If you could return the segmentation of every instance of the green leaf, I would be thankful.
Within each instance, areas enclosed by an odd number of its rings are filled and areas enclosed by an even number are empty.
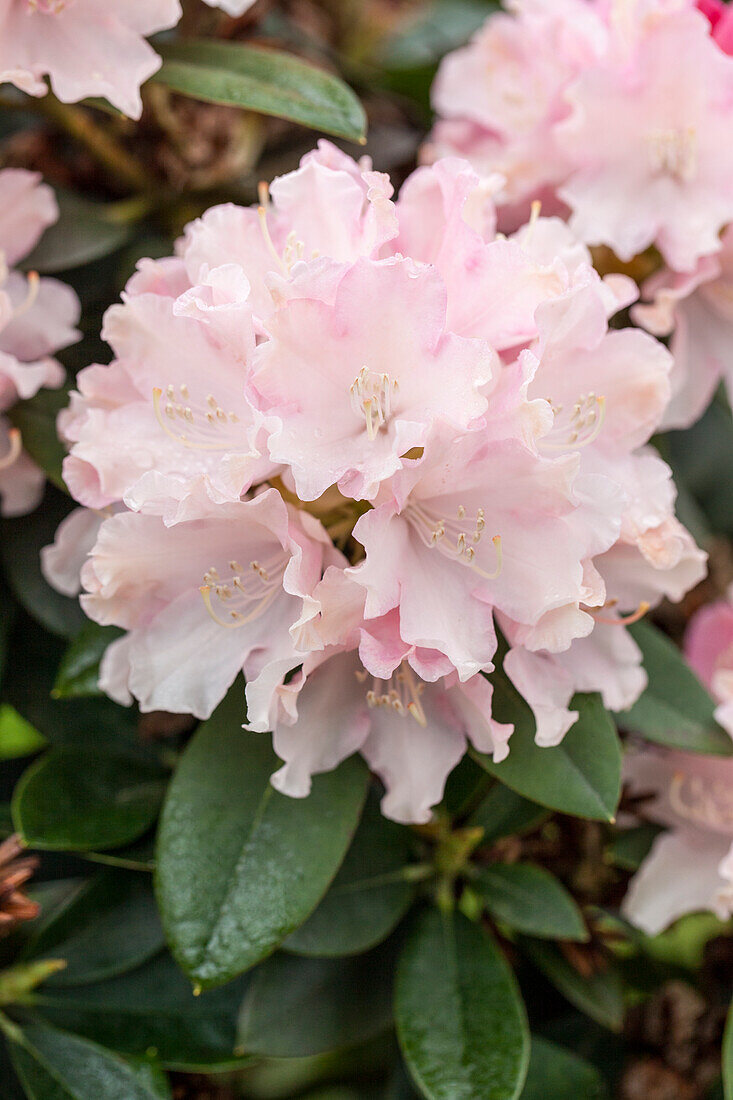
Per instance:
[[[659,826],[649,823],[645,823],[636,827],[618,832],[608,851],[608,857],[611,863],[625,870],[636,871],[649,853],[655,839],[664,830]]]
[[[574,696],[570,707],[579,712],[579,719],[556,748],[541,748],[534,743],[535,725],[531,710],[501,670],[491,677],[494,687],[493,717],[498,721],[514,723],[515,729],[510,741],[510,751],[507,759],[498,765],[488,756],[473,754],[486,770],[518,793],[539,804],[564,813],[596,820],[613,821],[620,796],[622,752],[618,736],[598,694]]]
[[[152,79],[180,93],[210,102],[234,106],[291,120],[300,124],[357,142],[363,142],[366,131],[366,117],[360,102],[350,88],[335,76],[283,52],[235,43],[202,39],[162,45],[159,50],[163,58],[163,66]]]
[[[379,63],[390,69],[404,69],[437,64],[445,54],[466,43],[469,39],[485,22],[492,9],[497,9],[495,4],[488,5],[484,0],[434,0],[417,8],[415,17],[400,27],[399,32],[388,39],[378,54]]]
[[[540,825],[548,816],[547,809],[523,798],[510,788],[502,783],[497,782],[466,823],[472,827],[481,827],[484,831],[483,844],[489,843],[507,836],[527,833]]]
[[[37,730],[29,723],[9,704],[3,703],[0,707],[0,760],[6,760],[20,758],[37,752],[46,746],[47,742]]]
[[[728,1015],[723,1041],[722,1056],[724,1100],[733,1100],[733,1004]]]
[[[529,863],[495,864],[482,869],[472,884],[484,900],[492,916],[519,931],[539,938],[587,941],[588,934],[581,912],[570,894],[556,878],[543,868]]]
[[[156,875],[159,904],[169,944],[183,969],[202,988],[223,983],[265,958],[310,915],[327,890],[340,865],[357,826],[366,793],[367,772],[359,758],[351,758],[334,771],[315,778],[309,798],[291,799],[274,791],[269,778],[279,765],[268,737],[242,731],[243,703],[242,685],[237,683],[216,712],[197,732],[184,753],[169,790],[160,823],[156,861]]]
[[[168,1068],[203,1072],[241,1064],[241,1056],[235,1054],[237,1016],[249,979],[239,979],[223,988],[195,996],[190,984],[166,951],[131,972],[101,983],[70,988],[43,987],[35,994],[34,1007],[49,1021],[123,1053],[140,1055],[150,1050]]]
[[[529,1058],[529,1037],[524,1009],[514,976],[497,945],[486,932],[459,914],[427,910],[420,915],[405,946],[397,971],[395,1007],[399,1043],[410,1071],[423,1096],[431,1100],[511,1100],[521,1095]]]
[[[100,661],[111,642],[120,637],[123,632],[115,627],[105,627],[88,620],[66,650],[58,670],[53,690],[54,698],[74,698],[102,695],[98,683]]]
[[[134,840],[147,831],[155,821],[165,788],[164,773],[154,763],[120,752],[65,747],[53,750],[31,765],[22,776],[13,794],[12,809],[15,826],[28,846],[52,850],[87,850],[117,848]]]
[[[608,1090],[596,1068],[582,1058],[546,1040],[533,1036],[528,1074],[521,1100],[567,1100],[571,1097],[581,1100],[608,1100]]]
[[[391,943],[365,955],[343,959],[301,958],[280,952],[267,960],[253,972],[251,984],[243,1002],[239,1026],[239,1043],[247,1054],[286,1058],[310,1056],[336,1050],[363,1042],[388,1029],[392,1022],[392,992],[395,952]]]
[[[63,637],[73,637],[87,620],[77,600],[61,595],[48,584],[41,573],[40,552],[43,547],[53,542],[57,527],[70,510],[70,500],[48,486],[43,502],[37,509],[28,515],[3,521],[0,527],[0,551],[8,583],[18,601],[46,630]]]
[[[86,1040],[40,1023],[33,1023],[23,1029],[20,1040],[11,1044],[11,1055],[14,1066],[30,1100],[136,1100],[160,1100],[160,1092],[150,1085],[149,1078],[137,1072],[117,1055]]]
[[[154,857],[154,834],[150,832],[131,844],[122,848],[102,852],[88,851],[79,854],[83,858],[91,862],[107,866],[139,871],[152,872],[155,866]]]
[[[102,258],[121,248],[132,236],[133,226],[115,221],[114,213],[107,210],[104,204],[90,201],[70,192],[57,190],[56,195],[60,210],[60,216],[57,222],[46,230],[39,243],[22,265],[25,270],[35,270],[43,274],[51,274],[69,270]]]
[[[55,486],[63,492],[67,493],[62,474],[62,464],[66,453],[65,448],[59,437],[56,425],[59,412],[67,406],[69,398],[67,387],[55,390],[43,389],[31,398],[19,402],[9,411],[8,415],[14,426],[20,430],[24,448]]]
[[[161,950],[165,942],[149,878],[130,872],[108,871],[82,884],[50,921],[46,923],[27,944],[23,953],[24,958],[59,958],[66,961],[66,968],[47,981],[46,987],[62,987],[98,982],[136,968]]]
[[[568,963],[560,951],[553,945],[538,941],[522,940],[521,947],[531,960],[570,1003],[600,1024],[612,1031],[620,1032],[624,1018],[623,990],[618,973],[612,969],[596,973],[590,977],[584,977]]]
[[[331,957],[356,954],[367,950],[386,938],[404,915],[414,896],[414,887],[399,875],[411,856],[411,835],[408,829],[388,820],[382,815],[377,794],[372,790],[352,845],[330,889],[310,918],[285,941],[284,948],[301,955]]]
[[[640,622],[629,628],[635,640],[642,650],[644,666],[649,678],[649,685],[637,702],[628,710],[618,715],[618,721],[627,730],[640,734],[650,741],[685,751],[724,755],[731,755],[733,748],[730,737],[716,724],[714,717],[715,703],[684,659],[679,649],[660,631],[650,623]]]

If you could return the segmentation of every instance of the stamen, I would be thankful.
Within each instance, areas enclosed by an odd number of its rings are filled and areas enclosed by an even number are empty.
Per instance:
[[[156,419],[165,433],[177,442],[192,450],[217,451],[239,450],[242,442],[222,430],[239,423],[239,416],[233,411],[226,412],[213,395],[209,394],[206,399],[207,408],[193,403],[185,405],[177,400],[176,387],[171,384],[165,388],[166,403],[162,404],[164,391],[160,388],[153,388],[153,402]],[[191,431],[176,431],[170,425],[171,421],[176,426],[179,421],[191,426],[192,433],[199,438],[192,438]],[[178,392],[184,400],[191,398],[187,384],[181,384]],[[247,448],[243,453],[253,457],[257,456]]]
[[[378,374],[363,366],[350,388],[351,407],[356,414],[364,417],[367,434],[370,441],[376,439],[379,429],[387,423],[392,413],[392,399],[400,391],[397,379],[393,379],[386,373]]]
[[[560,405],[556,406],[549,400],[555,419],[555,424],[552,430],[540,443],[542,450],[565,451],[569,449],[581,449],[596,441],[605,421],[606,398],[591,393],[587,395],[581,395],[573,406],[571,413],[564,420],[561,416],[564,407]]]
[[[13,312],[13,319],[17,318],[25,314],[32,308],[36,301],[38,296],[40,285],[40,277],[38,273],[34,271],[27,272],[27,280],[28,288],[26,297],[22,304]]]
[[[496,580],[503,570],[503,556],[502,539],[500,535],[493,536],[491,540],[494,546],[496,555],[496,567],[490,572],[481,567],[476,560],[486,525],[484,508],[477,508],[474,531],[470,534],[463,521],[467,518],[467,508],[461,504],[457,510],[457,521],[443,518],[434,518],[424,506],[419,504],[410,504],[404,514],[422,542],[429,549],[438,549],[449,559],[468,565],[473,571],[486,580]]]
[[[216,567],[210,567],[204,575],[204,583],[199,589],[208,613],[217,624],[230,629],[237,629],[258,618],[282,590],[282,579],[287,563],[284,552],[265,565],[253,560],[247,571],[241,569],[235,559],[228,563],[234,575],[226,582],[222,582]],[[226,613],[222,615],[214,603],[215,598],[226,607]]]
[[[22,438],[21,433],[17,428],[13,428],[8,431],[9,445],[9,449],[5,456],[0,459],[0,471],[7,469],[15,463],[21,454],[22,448]]]
[[[427,718],[420,699],[426,685],[421,681],[417,681],[410,666],[403,661],[396,673],[387,681],[372,677],[372,687],[366,691],[366,701],[370,708],[388,707],[404,719],[409,715],[423,728],[427,728]],[[359,683],[366,682],[367,674],[366,670],[356,670],[355,675]]]
[[[591,610],[589,613],[593,615],[597,623],[614,626],[629,626],[641,620],[647,613],[650,609],[650,604],[645,601],[641,601],[636,611],[628,615],[620,617],[616,619],[604,617]],[[618,601],[614,599],[604,606],[611,607],[615,605]]]

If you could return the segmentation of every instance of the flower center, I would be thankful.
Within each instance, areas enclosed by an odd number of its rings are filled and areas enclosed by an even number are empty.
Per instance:
[[[502,539],[498,534],[492,537],[496,561],[495,569],[490,572],[483,569],[476,560],[480,550],[485,528],[485,514],[483,508],[478,508],[474,519],[469,517],[465,506],[459,505],[456,519],[437,517],[421,504],[411,503],[404,514],[423,544],[429,549],[436,549],[447,558],[469,566],[472,570],[485,579],[494,580],[500,575],[502,568]]]
[[[73,3],[73,0],[26,0],[27,9],[29,13],[37,13],[47,15],[53,15],[58,14]]]
[[[698,168],[698,137],[694,126],[684,128],[662,128],[651,131],[647,136],[651,171],[657,174],[669,176],[681,183],[689,183],[696,177]]]
[[[350,388],[351,407],[358,417],[364,417],[368,438],[373,441],[381,428],[387,424],[392,412],[392,401],[399,391],[399,382],[386,373],[378,374],[363,366]]]
[[[729,833],[733,832],[733,791],[728,781],[712,779],[679,772],[672,779],[669,792],[669,801],[674,811],[694,824]]]
[[[221,626],[237,629],[258,618],[268,608],[282,588],[282,579],[288,561],[283,552],[264,564],[254,559],[246,569],[235,560],[229,561],[229,576],[224,580],[215,566],[210,567],[204,575],[204,584],[199,588],[209,615]]]
[[[427,718],[420,698],[424,691],[425,684],[416,678],[410,666],[404,660],[398,669],[389,680],[371,678],[372,686],[366,691],[366,699],[370,708],[389,707],[402,718],[411,717],[424,729],[427,725]],[[357,680],[361,683],[366,683],[369,677],[367,671],[362,669],[355,673]]]
[[[556,405],[548,398],[554,417],[553,428],[540,443],[541,448],[545,450],[562,451],[582,448],[595,441],[601,431],[605,417],[605,397],[596,395],[592,392],[588,394],[581,394],[570,409],[562,405]]]
[[[213,394],[208,394],[203,401],[191,398],[188,386],[184,383],[177,388],[170,383],[164,391],[158,387],[153,390],[153,399],[156,418],[166,434],[185,446],[197,450],[225,451],[232,448],[232,436],[230,431],[225,431],[233,424],[239,423],[239,418],[235,412],[225,410]]]

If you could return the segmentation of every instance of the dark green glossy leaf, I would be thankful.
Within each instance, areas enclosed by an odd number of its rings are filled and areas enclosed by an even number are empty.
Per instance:
[[[274,50],[206,39],[167,44],[160,49],[164,63],[153,79],[180,93],[211,102],[229,105],[283,118],[354,141],[363,141],[366,130],[366,116],[359,101],[350,88],[338,78],[291,55]]]
[[[75,268],[106,256],[123,246],[132,237],[133,227],[115,219],[114,210],[110,211],[103,204],[92,202],[73,193],[60,190],[56,193],[60,211],[59,220],[45,232],[39,244],[23,263],[25,270],[36,270],[43,274],[50,274]]]
[[[482,0],[434,0],[418,7],[414,18],[400,27],[399,32],[387,39],[378,56],[378,62],[390,69],[405,69],[437,64],[445,54],[464,44],[483,24],[495,5],[490,5]]]
[[[483,843],[490,843],[506,836],[526,833],[535,828],[548,817],[547,809],[522,797],[502,783],[496,782],[487,795],[469,819],[467,825],[484,828]]]
[[[49,486],[43,501],[39,507],[29,515],[4,521],[0,528],[0,550],[8,582],[17,600],[46,630],[63,637],[71,637],[76,634],[86,620],[77,600],[62,595],[51,588],[42,575],[40,564],[40,550],[53,541],[58,525],[70,510],[70,501]]]
[[[43,389],[31,398],[18,402],[10,411],[9,416],[13,423],[21,432],[24,448],[58,489],[65,493],[67,492],[62,475],[62,465],[66,451],[59,437],[56,425],[59,412],[68,404],[68,391],[66,387],[58,390]]]
[[[515,729],[510,741],[510,755],[498,765],[490,757],[475,753],[475,758],[492,774],[521,795],[539,804],[561,812],[594,820],[613,820],[620,795],[622,753],[616,730],[598,695],[575,695],[570,706],[579,713],[579,719],[556,748],[540,748],[534,742],[535,723],[528,706],[501,670],[491,676],[494,687],[493,715],[499,722],[514,722]]]
[[[40,1023],[33,1023],[23,1028],[21,1040],[11,1045],[11,1058],[30,1100],[136,1100],[160,1100],[160,1091],[151,1086],[145,1074],[140,1074],[116,1054],[78,1037]]]
[[[14,792],[12,807],[15,826],[29,846],[45,849],[88,850],[115,848],[131,842],[148,830],[156,819],[165,787],[164,774],[158,766],[124,753],[64,747],[53,750],[31,765],[23,775]]]
[[[367,950],[387,937],[405,913],[414,895],[414,887],[399,875],[409,861],[411,848],[411,835],[407,829],[383,818],[375,791],[371,793],[351,847],[331,887],[312,916],[285,941],[286,949],[302,955],[333,957],[355,954]]]
[[[156,861],[156,877],[160,908],[169,943],[182,967],[201,988],[221,984],[265,958],[310,915],[331,884],[354,834],[366,794],[367,772],[359,758],[352,758],[332,772],[316,777],[308,799],[292,799],[275,792],[269,778],[279,765],[268,737],[242,731],[243,692],[237,683],[211,719],[202,726],[188,746],[169,789],[160,824]]]
[[[721,401],[715,398],[703,417],[688,429],[669,433],[663,438],[668,447],[663,457],[669,460],[675,475],[675,481],[684,485],[700,505],[714,531],[733,534],[733,427],[730,409]]]
[[[723,1082],[724,1094],[725,1100],[733,1100],[733,1004],[729,1013],[724,1035],[722,1051]]]
[[[521,940],[522,948],[532,961],[569,1002],[603,1026],[613,1031],[620,1031],[624,1018],[623,992],[618,973],[612,969],[596,973],[590,977],[584,977],[570,965],[559,950],[553,945],[534,940]]]
[[[588,934],[581,912],[570,894],[556,878],[543,868],[529,863],[494,864],[481,870],[473,885],[485,902],[490,914],[510,927],[526,934],[542,938],[584,941],[588,939]]]
[[[395,1008],[399,1043],[411,1073],[423,1096],[432,1100],[513,1100],[521,1094],[529,1057],[529,1038],[523,1004],[512,972],[496,944],[486,932],[459,914],[444,914],[434,909],[421,913],[404,948],[397,974]]]
[[[62,909],[25,945],[24,958],[60,958],[67,962],[66,968],[48,980],[47,987],[63,987],[98,982],[136,968],[161,950],[165,943],[149,877],[122,871],[107,871],[83,884]]]
[[[132,972],[101,983],[70,988],[40,988],[35,999],[37,1010],[52,1023],[65,1027],[101,1044],[125,1053],[141,1055],[151,1050],[166,1067],[194,1071],[235,1066],[242,1058],[235,1053],[237,1016],[249,979],[239,979],[220,989],[194,996],[191,985],[166,951]]]
[[[0,704],[0,761],[20,758],[37,752],[46,746],[47,742],[30,723],[28,723],[10,704]]]
[[[277,1057],[303,1057],[340,1049],[365,1041],[388,1029],[392,1021],[392,985],[395,957],[394,946],[387,944],[367,954],[343,959],[302,958],[280,952],[267,960],[253,972],[251,984],[243,1002],[239,1028],[239,1043],[246,1053]]]
[[[124,632],[114,627],[105,627],[88,620],[66,649],[58,670],[53,690],[54,698],[70,698],[102,695],[98,683],[100,661],[107,647]]]
[[[650,851],[653,843],[657,836],[663,831],[661,827],[650,823],[645,823],[636,827],[621,831],[617,834],[608,851],[608,857],[613,864],[625,870],[632,871],[637,870]]]
[[[608,1090],[596,1068],[582,1058],[546,1040],[533,1036],[528,1074],[521,1100],[577,1100],[608,1100]]]
[[[714,721],[715,703],[684,659],[679,649],[660,631],[650,623],[640,622],[629,628],[635,640],[642,650],[645,668],[649,678],[649,686],[632,708],[618,715],[618,722],[627,730],[643,735],[646,739],[669,747],[686,751],[726,755],[733,753],[731,739]]]
[[[155,836],[152,832],[125,847],[102,852],[86,851],[79,854],[85,859],[91,862],[107,866],[139,871],[152,872],[155,866],[154,855]]]

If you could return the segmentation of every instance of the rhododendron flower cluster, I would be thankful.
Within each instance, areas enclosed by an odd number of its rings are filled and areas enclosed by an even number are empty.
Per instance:
[[[730,241],[726,226],[733,221],[733,151],[729,140],[733,119],[733,19],[729,7],[712,0],[510,0],[508,11],[492,15],[471,43],[444,59],[434,87],[434,102],[440,117],[425,153],[428,158],[450,153],[465,156],[485,175],[499,174],[495,184],[504,226],[515,224],[531,200],[542,199],[545,211],[562,214],[585,244],[607,246],[624,263],[654,246],[660,269],[643,289],[646,303],[635,312],[635,320],[660,337],[674,333],[675,368],[671,378],[672,399],[662,427],[686,427],[701,415],[722,375],[730,382],[733,357],[733,320],[729,295]]]
[[[670,828],[658,838],[631,884],[624,905],[626,916],[652,935],[658,933],[679,916],[700,909],[711,909],[723,920],[733,915],[733,760],[658,749],[649,749],[627,755],[626,772],[632,794],[655,797],[642,801],[647,817]],[[714,717],[733,738],[733,599],[729,598],[702,607],[689,622],[685,638],[686,659],[719,704]]]
[[[0,509],[3,515],[17,515],[32,510],[41,498],[45,480],[44,474],[23,451],[20,434],[3,414],[20,399],[32,397],[42,386],[59,387],[64,379],[64,370],[51,354],[74,342],[79,335],[74,327],[79,317],[79,305],[73,290],[56,280],[38,277],[35,273],[24,275],[11,268],[29,253],[45,229],[58,219],[58,209],[52,190],[40,182],[40,176],[23,170],[7,169],[0,173]]]
[[[92,618],[128,632],[105,651],[100,684],[118,701],[207,717],[242,670],[247,678],[247,727],[272,733],[283,765],[272,781],[285,794],[305,796],[312,777],[359,751],[385,784],[384,812],[401,821],[427,821],[467,743],[500,761],[511,749],[512,728],[492,718],[492,673],[499,628],[510,645],[504,667],[535,712],[539,744],[556,745],[578,716],[569,706],[574,691],[600,691],[611,709],[629,707],[646,684],[638,649],[624,626],[666,595],[678,600],[704,574],[704,556],[675,517],[671,472],[647,443],[669,403],[671,355],[640,329],[609,330],[609,319],[637,297],[637,286],[623,275],[598,276],[586,248],[560,220],[537,217],[509,238],[497,234],[491,190],[463,160],[446,159],[414,172],[395,201],[389,179],[323,141],[295,171],[262,188],[260,208],[216,207],[188,227],[173,258],[143,262],[104,323],[114,362],[85,369],[59,426],[70,447],[63,474],[82,510],[69,516],[45,557],[46,573],[67,592],[79,590],[77,552],[82,546],[81,603]]]
[[[0,5],[0,82],[10,82],[29,95],[42,96],[49,91],[44,78],[49,77],[52,89],[62,102],[74,102],[93,96],[104,97],[121,111],[136,119],[142,112],[140,86],[161,67],[161,59],[144,38],[159,31],[175,27],[182,15],[180,0],[1,0]],[[204,0],[209,6],[221,8],[231,15],[241,15],[254,0]]]

